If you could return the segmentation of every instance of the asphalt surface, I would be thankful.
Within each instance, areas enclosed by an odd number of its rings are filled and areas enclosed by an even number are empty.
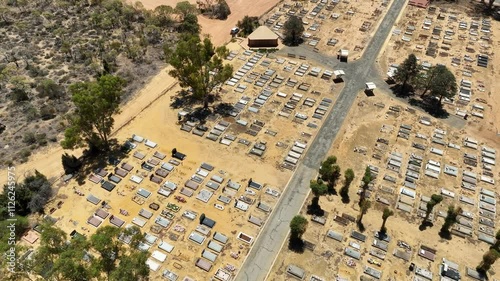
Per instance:
[[[289,232],[289,223],[294,216],[298,214],[309,191],[309,181],[316,176],[321,162],[326,156],[350,109],[358,93],[364,89],[367,78],[380,78],[374,67],[374,63],[393,27],[397,18],[405,5],[407,0],[394,0],[387,13],[369,44],[366,48],[362,58],[352,63],[340,63],[334,58],[310,51],[305,48],[293,49],[286,49],[285,52],[295,53],[306,56],[308,60],[315,60],[323,65],[342,68],[346,73],[345,85],[329,114],[325,119],[316,137],[306,152],[302,161],[300,162],[275,208],[254,244],[248,256],[235,279],[239,281],[260,281],[265,279]]]

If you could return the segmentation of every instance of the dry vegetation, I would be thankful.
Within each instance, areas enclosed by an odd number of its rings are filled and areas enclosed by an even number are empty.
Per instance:
[[[4,35],[0,47],[0,89],[4,94],[0,97],[2,105],[0,112],[2,118],[0,146],[5,148],[1,157],[8,160],[2,164],[7,164],[13,161],[26,161],[32,151],[51,142],[59,142],[58,136],[65,126],[64,114],[71,110],[70,97],[67,91],[67,86],[75,82],[89,80],[106,73],[111,73],[125,78],[129,83],[126,89],[125,101],[146,80],[164,66],[163,44],[175,42],[176,33],[173,33],[175,24],[171,17],[173,9],[147,11],[140,5],[125,5],[121,0],[79,1],[54,1],[50,0],[34,1],[6,0],[1,3],[0,33]]]

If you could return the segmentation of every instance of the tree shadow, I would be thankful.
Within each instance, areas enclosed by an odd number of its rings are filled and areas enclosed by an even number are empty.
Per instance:
[[[75,176],[75,179],[78,185],[82,186],[81,185],[85,184],[87,177],[98,169],[101,169],[105,167],[109,164],[116,166],[125,158],[130,151],[124,150],[122,145],[120,145],[116,139],[113,139],[109,141],[110,143],[110,149],[107,151],[99,151],[92,149],[85,150],[82,157],[80,159],[82,162],[82,166],[78,172]]]
[[[421,101],[419,107],[420,107],[428,113],[434,117],[442,119],[445,119],[449,117],[449,113],[444,109],[442,104],[436,99],[429,97],[424,97]]]
[[[228,103],[220,103],[216,105],[214,109],[214,113],[219,114],[224,117],[228,117],[231,116],[231,112],[233,112],[235,108],[234,107],[232,104]]]
[[[341,199],[342,203],[347,204],[351,203],[350,202],[350,199],[348,191],[348,185],[347,187],[344,183],[344,186],[340,189],[339,194],[341,197]]]
[[[424,231],[428,228],[429,228],[433,227],[433,223],[429,221],[424,221],[419,225],[419,229],[420,231]]]
[[[193,95],[189,93],[190,92],[184,89],[179,91],[177,95],[173,96],[170,105],[170,107],[174,109],[178,109],[192,106],[200,102],[199,101],[199,100],[193,97]]]
[[[204,124],[209,116],[213,114],[212,110],[210,108],[198,107],[186,116],[186,120],[191,121],[198,121],[202,124]]]
[[[303,253],[305,249],[305,244],[303,240],[301,238],[291,235],[289,240],[288,249],[296,253]]]
[[[342,194],[341,192],[341,199],[342,203],[347,204],[351,203],[350,202],[350,198],[348,194]]]
[[[336,189],[335,188],[335,184],[328,183],[327,186],[328,187],[327,192],[330,195],[338,195],[338,193]]]
[[[489,279],[489,278],[486,271],[478,266],[477,268],[476,266],[476,270],[479,274],[479,277],[483,279],[481,280],[485,280],[488,281]]]
[[[466,13],[469,17],[477,17],[479,16],[488,17],[492,16],[492,12],[494,12],[488,8],[487,1],[484,3],[478,2],[474,3],[473,8],[469,9]],[[500,20],[494,16],[497,13],[493,13],[493,18],[497,20]]]
[[[377,232],[378,236],[378,239],[383,241],[385,239],[388,237],[387,232],[388,231],[382,232],[383,231],[379,231]]]
[[[443,239],[450,240],[452,239],[451,232],[449,230],[441,229],[438,234],[439,234],[439,236]]]
[[[362,232],[364,232],[366,229],[363,223],[361,223],[363,222],[358,220],[356,223],[359,231]]]
[[[413,88],[409,85],[408,84],[404,90],[401,84],[395,84],[391,87],[390,88],[391,90],[396,97],[401,98],[407,98],[413,95]]]
[[[322,216],[324,216],[325,211],[319,206],[313,206],[313,204],[311,204],[307,206],[307,212],[305,212],[309,215]]]
[[[324,211],[319,204],[319,198],[317,197],[313,197],[311,204],[307,206],[307,214],[311,215],[320,216],[324,216]]]
[[[292,40],[285,40],[285,39],[281,42],[285,45],[291,47],[296,47],[300,45],[304,42],[303,38],[296,38],[295,42]]]

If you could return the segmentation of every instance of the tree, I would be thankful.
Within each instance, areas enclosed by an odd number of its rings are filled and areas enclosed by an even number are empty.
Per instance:
[[[199,25],[197,16],[193,14],[189,14],[185,16],[183,21],[182,22],[178,27],[178,31],[180,32],[189,34],[194,35],[198,35],[200,32],[200,25]]]
[[[490,247],[498,251],[499,253],[500,251],[500,231],[499,229],[496,233],[495,238],[496,240],[494,245]]]
[[[20,216],[16,216],[12,217],[0,217],[0,253],[7,253],[9,249],[13,246],[9,244],[9,239],[11,232],[9,232],[13,229],[15,231],[15,235],[16,241],[19,241],[24,233],[30,228],[29,222],[27,217]],[[12,224],[12,223],[16,226],[12,229],[9,228]],[[12,221],[7,221],[8,218],[15,219]],[[6,207],[8,205],[3,205],[2,208]]]
[[[332,174],[332,167],[335,163],[336,165],[337,160],[336,156],[329,156],[326,160],[322,162],[319,171],[319,173],[321,177],[324,181],[328,181]]]
[[[401,87],[401,91],[402,93],[406,93],[407,84],[411,81],[416,78],[419,73],[422,67],[418,64],[416,56],[414,54],[410,54],[406,60],[401,64],[397,67],[397,70],[394,76],[394,80],[402,84]]]
[[[325,161],[321,163],[320,169],[319,171],[320,177],[323,181],[327,182],[328,189],[328,193],[333,194],[335,194],[335,190],[334,188],[337,182],[340,177],[341,171],[340,167],[336,164],[337,160],[338,159],[334,156],[329,156]]]
[[[459,207],[455,208],[457,207],[450,205],[447,212],[447,217],[446,215],[445,221],[439,233],[439,235],[443,238],[451,239],[450,233],[450,229],[457,221],[457,217],[462,211],[463,210]]]
[[[175,11],[179,16],[181,21],[183,21],[187,14],[194,14],[196,15],[198,11],[197,10],[196,6],[188,2],[190,1],[181,1],[176,4]]]
[[[92,149],[105,150],[109,149],[109,138],[114,122],[113,115],[119,112],[119,107],[125,81],[120,77],[109,75],[105,75],[92,82],[80,82],[70,85],[69,89],[72,95],[72,100],[76,108],[75,112],[69,117],[69,126],[65,132],[65,137],[61,144],[64,149],[74,149],[81,146],[86,142]]]
[[[481,273],[486,274],[486,273],[496,261],[500,256],[500,254],[497,250],[493,249],[490,249],[487,253],[483,255],[483,258],[481,262],[477,267],[477,271]]]
[[[289,249],[296,252],[303,252],[304,250],[304,241],[302,240],[302,236],[305,232],[307,227],[308,222],[307,219],[300,215],[297,215],[293,217],[293,218],[290,222],[290,230]]]
[[[227,64],[223,64],[223,59],[228,55],[228,50],[223,46],[215,48],[209,38],[205,38],[202,42],[197,34],[196,36],[185,36],[177,45],[175,51],[171,52],[168,60],[174,69],[169,72],[172,76],[178,79],[182,87],[189,87],[193,97],[203,101],[203,106],[206,110],[209,104],[210,98],[214,89],[232,76],[233,69],[231,65]]]
[[[174,10],[171,6],[165,5],[160,5],[154,9],[154,14],[156,18],[158,21],[158,25],[163,27],[168,26],[172,23],[172,19],[171,16],[174,12]]]
[[[308,214],[318,215],[319,216],[323,216],[324,212],[319,204],[319,198],[327,193],[328,189],[327,185],[325,185],[321,180],[315,181],[317,180],[311,180],[310,185],[311,190],[314,196],[312,200],[312,204],[308,206]]]
[[[61,86],[55,83],[53,80],[49,79],[44,79],[38,84],[37,89],[38,92],[40,97],[46,97],[49,99],[59,99],[63,97],[64,93],[64,88]]]
[[[42,237],[40,245],[33,259],[33,268],[26,267],[25,270],[32,270],[35,274],[44,276],[44,280],[98,280],[123,281],[148,280],[149,274],[149,268],[146,263],[148,256],[147,252],[140,251],[136,246],[144,239],[139,228],[133,227],[122,230],[112,226],[101,227],[88,239],[84,236],[75,236],[68,243],[65,232],[52,226],[44,225],[42,229]],[[124,248],[122,243],[117,240],[121,236],[131,237],[130,247]]]
[[[384,208],[382,217],[383,221],[380,231],[380,233],[386,234],[387,230],[385,226],[386,222],[388,218],[394,215],[394,212],[390,209],[386,207],[387,208]]]
[[[441,107],[441,103],[443,98],[447,98],[451,99],[456,95],[457,91],[457,84],[456,79],[453,73],[445,66],[438,66],[436,72],[437,72],[434,76],[430,84],[430,91],[431,89],[430,95],[438,99],[439,103],[437,103],[437,107]]]
[[[250,34],[259,26],[258,17],[249,17],[247,14],[242,20],[238,21],[237,25],[240,29],[241,34],[246,37],[247,36]]]
[[[53,257],[59,254],[64,250],[67,238],[66,233],[62,230],[47,223],[43,223],[41,228],[42,232],[41,233],[41,243],[50,255],[48,258]]]
[[[365,168],[365,172],[362,179],[362,189],[360,195],[360,199],[359,204],[361,207],[362,202],[364,201],[366,197],[366,193],[368,189],[369,185],[373,179],[369,166],[368,166]]]
[[[443,65],[438,65],[430,67],[426,72],[420,72],[415,78],[415,87],[423,91],[422,92],[419,97],[424,97],[432,87],[433,82],[436,76],[442,75],[442,74],[446,69],[447,68]]]
[[[371,182],[373,179],[373,175],[372,177],[371,171],[369,166],[368,165],[365,169],[365,172],[363,177],[362,180],[364,186],[368,186]]]
[[[293,237],[301,239],[307,228],[308,222],[306,218],[300,215],[295,215],[292,219],[290,223],[290,227],[291,237]]]
[[[496,0],[488,0],[488,10],[491,11],[493,10],[493,6]]]
[[[345,183],[347,183],[347,185],[350,185],[354,179],[355,175],[353,170],[350,168],[349,168],[345,171],[344,175],[345,179]]]
[[[349,198],[349,189],[350,185],[354,179],[355,175],[353,170],[349,168],[345,171],[344,175],[345,181],[344,179],[344,184],[340,190],[340,194],[344,203],[349,203],[350,199]]]
[[[78,158],[73,155],[69,155],[68,153],[64,153],[62,156],[62,165],[65,172],[65,174],[72,174],[76,172],[81,168],[82,164],[82,163]]]
[[[218,0],[218,4],[214,7],[213,11],[213,15],[214,15],[216,19],[222,20],[226,20],[231,13],[230,7],[229,6],[225,0]]]
[[[284,44],[294,46],[296,46],[303,42],[302,35],[305,29],[304,28],[302,20],[296,16],[290,16],[283,26]]]
[[[371,206],[371,202],[368,200],[363,200],[363,201],[360,206],[360,215],[358,217],[358,224],[361,225],[362,225],[362,220],[364,216],[368,211]]]
[[[443,198],[441,195],[437,194],[433,194],[431,197],[431,198],[427,203],[426,213],[423,221],[424,224],[427,220],[428,222],[429,217],[432,212],[433,208],[440,203],[443,199]]]
[[[90,241],[92,248],[96,250],[100,254],[99,263],[105,273],[109,276],[116,267],[116,260],[121,253],[120,242],[116,238],[119,232],[118,228],[110,226],[106,226],[98,229],[95,234],[91,236]]]
[[[117,268],[112,272],[110,276],[110,280],[115,281],[124,281],[149,280],[149,267],[145,264],[149,256],[148,252],[136,251],[127,256],[123,256]]]
[[[52,185],[44,175],[37,171],[35,173],[26,177],[23,182],[15,184],[15,201],[14,199],[16,215],[23,216],[43,211],[43,208],[46,203],[52,196]],[[12,186],[5,185],[3,191],[0,195],[0,219],[6,219],[9,217],[9,213],[6,207],[10,204],[9,192]]]

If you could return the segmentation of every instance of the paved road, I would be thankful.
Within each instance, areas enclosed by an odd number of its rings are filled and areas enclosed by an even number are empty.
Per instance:
[[[298,166],[281,198],[253,246],[246,260],[242,266],[236,278],[239,281],[260,281],[265,279],[288,234],[290,221],[300,210],[309,190],[309,180],[315,177],[321,161],[325,158],[351,107],[357,94],[363,89],[367,77],[373,77],[373,65],[402,9],[406,5],[406,0],[394,0],[371,42],[367,47],[361,59],[353,63],[342,65],[346,73],[346,84],[314,140],[305,155],[303,160]],[[331,63],[332,58],[314,53],[314,57],[321,63],[327,65],[337,65],[336,61]]]

